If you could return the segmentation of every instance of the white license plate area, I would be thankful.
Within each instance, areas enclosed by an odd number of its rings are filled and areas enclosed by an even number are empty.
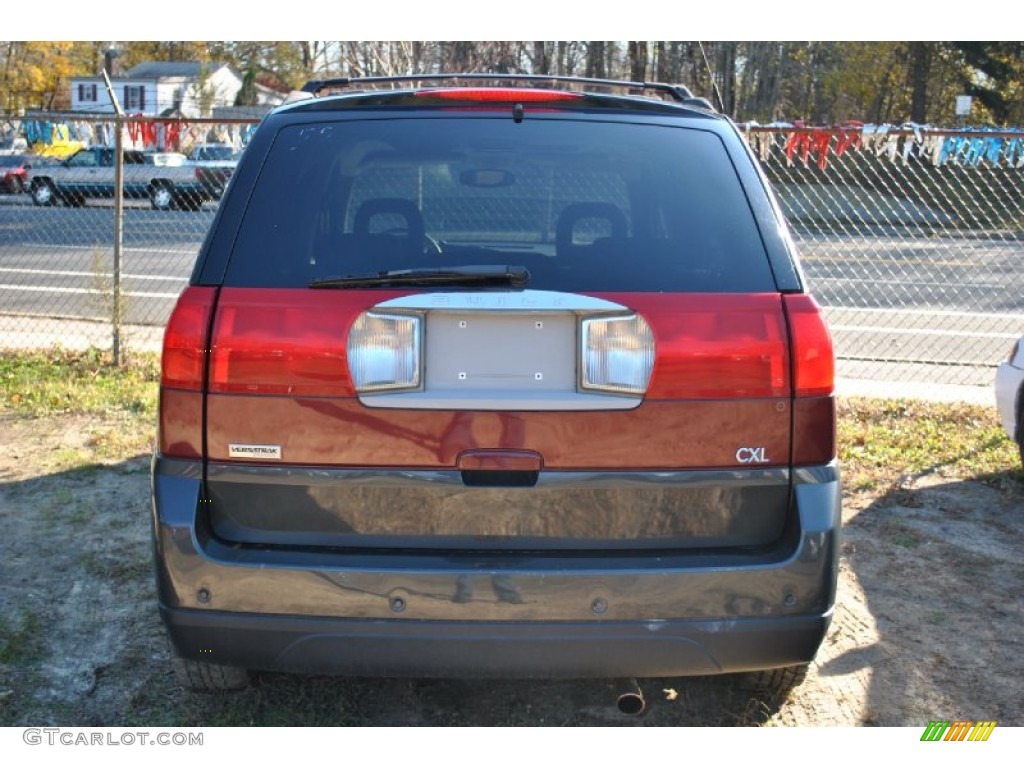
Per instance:
[[[425,350],[425,391],[497,392],[567,392],[576,390],[577,340],[577,323],[574,313],[488,312],[432,312],[427,313],[424,342]]]

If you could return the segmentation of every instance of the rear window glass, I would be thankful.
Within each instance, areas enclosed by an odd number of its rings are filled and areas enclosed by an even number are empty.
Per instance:
[[[385,270],[491,264],[524,266],[531,272],[530,289],[572,291],[774,291],[773,277],[748,203],[721,140],[710,132],[662,125],[553,119],[514,120],[463,116],[457,119],[357,120],[285,127],[278,133],[252,193],[225,278],[229,285],[299,287],[316,278],[372,274]]]

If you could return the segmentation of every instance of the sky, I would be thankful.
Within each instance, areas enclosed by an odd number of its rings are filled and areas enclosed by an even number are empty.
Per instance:
[[[730,2],[629,0],[625,2],[528,0],[388,0],[386,5],[338,0],[306,0],[297,14],[286,4],[215,3],[184,5],[171,14],[166,5],[107,0],[93,12],[83,12],[91,6],[69,0],[47,0],[44,15],[32,3],[8,3],[3,13],[5,36],[26,40],[95,39],[147,40],[158,39],[314,39],[371,40],[608,39],[799,40],[988,39],[1005,27],[991,24],[993,18],[1012,18],[1014,5],[1004,0],[989,0],[984,14],[923,12],[922,6],[910,3],[871,4],[798,0],[775,3],[734,0]],[[263,7],[280,7],[280,13],[268,13]]]

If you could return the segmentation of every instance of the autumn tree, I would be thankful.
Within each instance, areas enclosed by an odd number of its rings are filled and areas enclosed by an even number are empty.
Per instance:
[[[6,42],[2,45],[0,76],[0,104],[5,112],[12,113],[24,109],[67,109],[70,105],[69,77],[86,72],[94,60],[96,52],[95,44],[67,42]]]

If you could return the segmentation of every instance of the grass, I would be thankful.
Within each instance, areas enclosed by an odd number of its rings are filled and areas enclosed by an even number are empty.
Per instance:
[[[41,636],[41,622],[37,614],[30,609],[24,609],[17,621],[9,621],[0,616],[0,664],[21,664],[31,661],[38,655]]]
[[[132,580],[148,579],[153,574],[153,562],[148,549],[143,548],[140,554],[134,556],[129,552],[98,552],[92,551],[84,553],[80,559],[87,572],[96,577],[122,583]]]
[[[260,677],[250,689],[225,696],[212,694],[194,696],[206,704],[207,709],[195,718],[194,725],[211,726],[234,726],[238,725],[272,727],[347,726],[353,724],[353,712],[358,706],[355,702],[365,684],[359,681],[289,676],[266,675]]]
[[[756,726],[766,724],[782,703],[752,694],[730,677],[698,677],[671,681],[682,690],[677,701],[667,701],[663,680],[647,679],[641,681],[649,709],[644,718],[637,719],[618,713],[614,706],[616,688],[604,680],[475,680],[433,679],[393,680],[366,678],[339,678],[261,673],[254,675],[252,685],[243,691],[220,693],[194,693],[181,689],[173,677],[156,674],[131,697],[129,725],[164,725],[169,727],[280,726],[374,726],[386,725],[473,726],[652,725]]]
[[[935,474],[953,479],[972,478],[1007,491],[1024,493],[1024,478],[1017,449],[999,425],[994,408],[958,403],[934,403],[921,401],[851,398],[840,400],[838,411],[838,441],[845,485],[852,490],[869,490],[897,485],[906,478]]]
[[[82,352],[54,349],[45,351],[21,352],[0,352],[0,411],[31,418],[84,417],[88,423],[84,428],[84,444],[69,444],[53,452],[49,458],[50,469],[69,470],[100,462],[116,461],[151,452],[154,438],[158,394],[159,364],[156,354],[134,355],[122,366],[113,366],[109,353],[94,349]]]
[[[108,352],[93,349],[83,352],[74,352],[56,349],[36,352],[0,352],[0,407],[27,416],[40,417],[68,414],[107,416],[134,415],[151,422],[155,419],[159,373],[158,361],[156,355],[135,355],[122,367],[113,366]]]
[[[44,625],[38,614],[32,608],[21,608],[16,616],[0,617],[0,728],[16,725],[23,704],[29,697],[31,690],[39,684],[35,666],[44,654]]]

